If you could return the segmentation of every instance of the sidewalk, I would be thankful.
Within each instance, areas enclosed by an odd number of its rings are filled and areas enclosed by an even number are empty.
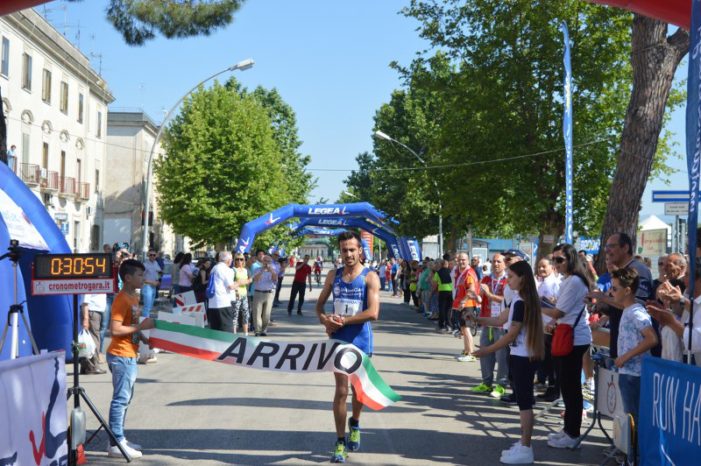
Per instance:
[[[331,408],[333,378],[329,373],[292,374],[255,370],[197,360],[173,354],[159,354],[157,364],[139,366],[139,376],[126,423],[127,438],[144,446],[143,458],[134,460],[134,464],[155,465],[303,465],[328,463],[335,438]],[[380,412],[365,411],[360,421],[363,432],[361,451],[349,455],[348,464],[371,465],[497,465],[501,454],[519,435],[518,409],[486,396],[472,394],[468,389],[479,383],[479,363],[459,363],[455,358],[463,346],[458,339],[433,331],[433,324],[386,292],[381,292],[381,318],[375,325],[375,351],[373,362],[380,374],[403,398],[399,403]],[[560,424],[545,425],[541,422],[536,425],[534,440],[536,464],[560,465],[571,464],[594,465],[601,463],[604,438],[598,429],[594,429],[578,451],[555,450],[546,446],[545,436],[560,429]],[[308,293],[303,316],[287,316],[286,303],[291,278],[287,277],[281,296],[283,306],[274,310],[275,325],[269,329],[268,339],[301,340],[326,338],[313,312],[319,287]],[[104,417],[108,416],[111,393],[110,376],[81,376],[81,383]],[[102,431],[87,449],[88,464],[126,464],[125,460],[105,457],[107,437]],[[88,429],[95,429],[99,425],[88,410]]]

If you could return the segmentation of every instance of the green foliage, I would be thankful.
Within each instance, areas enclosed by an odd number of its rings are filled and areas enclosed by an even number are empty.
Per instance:
[[[316,181],[306,169],[311,161],[311,156],[298,152],[302,143],[299,139],[295,113],[291,106],[284,101],[282,97],[276,89],[269,90],[259,86],[251,92],[242,87],[233,76],[226,84],[226,88],[237,91],[241,96],[250,96],[261,104],[268,112],[273,131],[273,136],[279,147],[282,157],[282,167],[287,185],[288,196],[291,202],[303,204],[307,203],[309,195],[316,185]]]
[[[572,45],[574,136],[574,207],[575,229],[583,232],[597,230],[601,225],[631,87],[630,46],[630,13],[575,0],[556,2],[545,0],[447,0],[443,2],[413,0],[403,13],[420,21],[419,34],[430,42],[434,50],[422,53],[406,69],[394,64],[404,78],[406,90],[393,92],[390,102],[382,107],[375,117],[376,128],[418,151],[426,161],[429,170],[376,173],[377,169],[422,166],[405,150],[384,140],[375,143],[375,157],[364,156],[360,170],[347,180],[352,189],[360,189],[360,181],[369,187],[368,198],[404,223],[413,216],[413,224],[407,226],[417,235],[437,232],[436,190],[440,193],[447,230],[463,230],[470,224],[478,234],[561,234],[564,228],[564,145],[562,133],[563,103],[563,37],[559,27],[564,20],[569,29]],[[668,154],[662,147],[660,161]]]
[[[211,89],[200,88],[184,102],[181,112],[167,129],[163,140],[166,156],[156,161],[155,171],[159,193],[159,207],[163,219],[172,225],[176,232],[190,237],[197,243],[222,244],[236,237],[245,223],[285,204],[290,202],[283,168],[282,155],[267,110],[253,96],[242,96],[215,82]],[[275,238],[281,238],[281,231],[271,230],[258,238],[257,244],[268,245]]]
[[[242,0],[111,0],[106,10],[107,18],[122,35],[129,45],[143,45],[146,41],[154,38],[157,31],[167,38],[188,37],[198,35],[208,35],[214,30],[229,24],[233,19],[233,13],[238,10],[243,2]],[[72,1],[84,1],[82,0],[68,0]]]

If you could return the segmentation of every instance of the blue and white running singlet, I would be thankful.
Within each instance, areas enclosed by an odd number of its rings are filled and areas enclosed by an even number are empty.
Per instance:
[[[336,269],[336,275],[333,284],[333,298],[334,314],[346,317],[353,316],[367,309],[367,296],[366,277],[369,269],[365,268],[351,283],[346,283],[343,279],[343,268]],[[333,338],[352,343],[367,354],[372,354],[373,350],[373,338],[371,325],[369,321],[360,324],[345,325],[332,335]]]

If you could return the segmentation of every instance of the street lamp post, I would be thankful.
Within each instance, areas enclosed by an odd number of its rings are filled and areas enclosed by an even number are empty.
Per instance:
[[[168,112],[164,118],[157,132],[149,154],[147,169],[146,184],[146,194],[144,214],[143,227],[142,255],[145,261],[148,252],[149,240],[149,236],[148,232],[149,228],[150,199],[152,187],[152,166],[154,153],[166,123],[185,98],[198,88],[199,86],[220,75],[227,72],[232,72],[237,70],[242,71],[249,69],[254,65],[255,61],[249,58],[226,68],[206,78],[198,83],[182,96]]]
[[[432,180],[436,191],[439,210],[439,236],[438,245],[439,257],[443,255],[443,227],[442,204],[439,188],[435,180]],[[408,146],[379,130],[378,130],[373,134],[376,138],[385,140],[396,144],[402,147],[411,153],[425,166],[427,165],[424,159],[416,152]]]

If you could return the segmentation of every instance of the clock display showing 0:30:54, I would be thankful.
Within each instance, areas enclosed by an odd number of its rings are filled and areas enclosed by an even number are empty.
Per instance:
[[[35,256],[35,262],[34,277],[38,279],[86,278],[99,278],[110,277],[113,275],[112,264],[112,259],[110,254],[94,253],[96,254],[69,254],[47,255],[39,255]]]

